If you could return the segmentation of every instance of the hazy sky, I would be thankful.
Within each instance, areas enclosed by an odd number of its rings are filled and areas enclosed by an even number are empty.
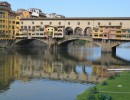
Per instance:
[[[41,9],[44,13],[55,13],[53,12],[64,15],[67,17],[129,17],[130,15],[130,0],[5,0],[8,2],[12,5],[12,9],[15,10],[21,8],[26,8],[24,9],[33,8],[37,8]]]

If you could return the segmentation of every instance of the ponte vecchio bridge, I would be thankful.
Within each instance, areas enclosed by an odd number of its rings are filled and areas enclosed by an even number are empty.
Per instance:
[[[84,40],[95,43],[96,44],[101,47],[102,52],[116,52],[116,46],[126,43],[130,41],[130,17],[97,17],[93,17],[89,18],[29,18],[21,19],[20,22],[20,32],[16,34],[16,38],[15,43],[17,44],[26,43],[34,40],[38,40],[43,42],[47,44],[49,48],[56,46],[64,46],[71,42],[78,40]]]

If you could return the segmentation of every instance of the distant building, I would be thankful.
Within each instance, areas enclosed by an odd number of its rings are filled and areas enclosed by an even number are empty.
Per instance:
[[[43,13],[42,13],[41,9],[33,8],[28,9],[29,13],[30,11],[31,17],[41,18],[45,18],[47,16]]]
[[[65,18],[65,16],[56,14],[57,13],[53,13],[49,14],[46,14],[46,17],[49,18]]]
[[[12,37],[16,37],[14,36],[19,35],[20,31],[20,19],[25,18],[46,18],[48,15],[48,18],[64,18],[64,16],[56,14],[57,13],[47,14],[43,13],[41,9],[35,8],[31,8],[27,10],[22,8],[18,9],[16,10],[18,11],[12,11],[11,6],[8,2],[2,1],[4,2],[0,1],[0,37],[6,37],[4,36],[9,37],[9,36]],[[43,33],[41,32],[43,31],[39,31],[40,32],[39,34],[42,36]],[[43,23],[42,21],[41,23]],[[35,25],[37,26],[39,25]],[[35,27],[37,28],[39,27]],[[38,34],[38,32],[36,33]]]
[[[2,1],[4,2],[0,1],[0,8],[3,9],[11,11],[11,6],[8,2],[4,1]]]
[[[22,8],[18,9],[17,9],[16,13],[21,13],[26,10]]]

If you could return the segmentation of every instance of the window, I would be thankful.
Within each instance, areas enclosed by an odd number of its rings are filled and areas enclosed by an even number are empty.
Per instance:
[[[39,33],[36,33],[36,35],[39,35]]]
[[[43,33],[40,33],[40,35],[43,35]]]
[[[55,31],[57,31],[57,28],[55,28]]]
[[[16,24],[19,24],[19,22],[16,22]]]
[[[44,28],[40,28],[40,31],[44,31]]]
[[[88,25],[90,25],[90,22],[88,22]]]
[[[58,32],[62,32],[61,28],[60,30],[59,28]]]
[[[14,29],[14,26],[12,26],[12,29]]]
[[[96,35],[95,33],[94,37],[98,37],[97,33]]]
[[[27,29],[27,26],[24,26],[24,29]]]
[[[61,22],[57,23],[60,25],[61,25]]]
[[[111,22],[109,22],[109,25],[111,25]]]
[[[20,23],[23,24],[23,22]]]
[[[44,22],[41,22],[41,26],[43,23]]]
[[[21,26],[21,29],[23,29],[23,26]]]
[[[32,29],[35,29],[35,26],[33,26]]]
[[[102,37],[104,35],[101,34],[98,36]]]
[[[34,24],[34,22],[31,23]]]
[[[100,25],[100,22],[98,22],[98,25]]]
[[[103,32],[103,30],[100,30],[100,32]]]
[[[98,30],[95,30],[95,32],[98,32]]]
[[[122,33],[126,33],[126,30],[122,30]]]
[[[130,30],[128,30],[128,33],[130,33]]]
[[[50,22],[50,26],[52,23],[53,22]]]
[[[31,29],[31,26],[28,26],[28,29]]]
[[[80,22],[76,23],[79,25],[80,25]]]
[[[19,17],[16,18],[19,19]]]
[[[120,22],[121,27],[122,26],[122,22]]]
[[[70,22],[68,22],[68,25],[70,25]]]

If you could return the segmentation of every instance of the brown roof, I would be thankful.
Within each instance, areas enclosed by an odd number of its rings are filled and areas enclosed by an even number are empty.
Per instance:
[[[101,25],[98,27],[118,27],[116,26],[121,27],[121,25],[107,25],[109,26],[105,25]]]
[[[20,20],[130,20],[130,17],[67,17],[65,18],[23,18]]]

